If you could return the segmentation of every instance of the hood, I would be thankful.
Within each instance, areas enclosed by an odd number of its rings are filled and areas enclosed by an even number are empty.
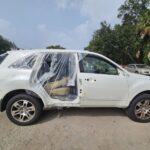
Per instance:
[[[141,79],[150,80],[150,76],[143,75],[129,72],[129,76],[134,78]]]

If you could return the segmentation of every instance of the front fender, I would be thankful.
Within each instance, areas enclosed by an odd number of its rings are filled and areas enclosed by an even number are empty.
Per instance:
[[[146,81],[141,80],[139,81],[138,81],[134,84],[129,87],[129,95],[128,106],[132,100],[139,94],[146,91],[150,91],[150,80],[144,80]]]

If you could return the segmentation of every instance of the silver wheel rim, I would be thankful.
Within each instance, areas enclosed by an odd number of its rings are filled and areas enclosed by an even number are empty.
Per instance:
[[[136,117],[143,120],[147,120],[150,119],[150,100],[144,100],[142,101],[137,103],[135,107],[135,113]]]
[[[35,115],[35,107],[33,103],[27,100],[20,100],[16,101],[16,102],[12,104],[11,109],[11,114],[13,118],[17,121],[22,122],[27,122],[31,120],[32,120]]]

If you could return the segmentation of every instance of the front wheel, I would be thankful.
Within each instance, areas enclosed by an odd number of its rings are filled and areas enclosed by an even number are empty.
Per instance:
[[[138,122],[147,123],[145,122],[150,122],[150,95],[148,94],[145,94],[141,95],[134,99],[127,110],[125,111],[127,111],[127,115],[133,120]]]
[[[20,94],[11,98],[8,103],[6,107],[6,112],[9,119],[14,123],[18,125],[23,125],[21,126],[30,125],[36,122],[40,117],[42,113],[42,107],[38,100],[26,94]]]

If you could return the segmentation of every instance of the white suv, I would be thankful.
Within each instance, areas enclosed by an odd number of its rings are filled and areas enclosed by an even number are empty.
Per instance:
[[[125,108],[129,117],[134,121],[143,122],[150,122],[150,77],[130,73],[106,57],[95,53],[84,51],[62,50],[20,50],[18,51],[10,51],[0,56],[0,110],[2,111],[6,110],[8,118],[13,122],[19,125],[27,125],[32,124],[40,118],[43,110],[47,109],[63,107],[112,107]]]

